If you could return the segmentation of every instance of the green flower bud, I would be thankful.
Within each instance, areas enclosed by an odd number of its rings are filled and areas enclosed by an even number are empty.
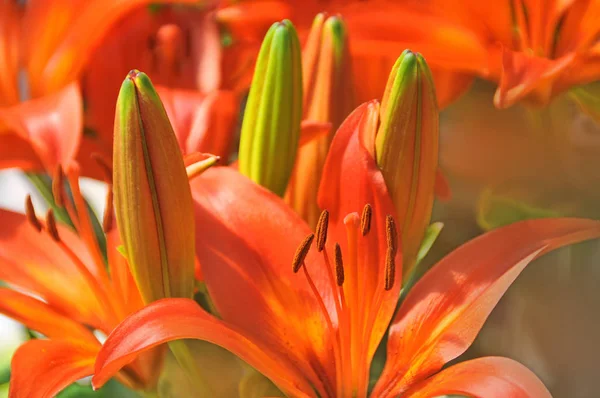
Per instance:
[[[402,236],[405,275],[412,270],[431,215],[434,197],[434,190],[438,160],[439,112],[431,73],[424,59],[420,54],[405,50],[396,62],[390,74],[380,108],[380,124],[376,137],[375,148],[377,165],[381,168],[383,176],[395,206]]]
[[[254,181],[281,196],[284,194],[293,168],[299,141],[302,110],[302,75],[300,46],[296,31],[289,20],[273,24],[265,37],[258,57],[242,124],[239,155],[239,171]]]

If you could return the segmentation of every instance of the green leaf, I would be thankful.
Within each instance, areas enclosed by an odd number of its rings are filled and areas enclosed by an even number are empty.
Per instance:
[[[495,194],[491,189],[487,189],[481,194],[477,209],[477,222],[480,227],[487,231],[519,221],[533,219],[555,217],[560,216],[557,212],[552,210],[534,206],[519,200],[506,196]]]
[[[443,229],[444,224],[439,221],[428,226],[426,230],[424,238],[421,243],[416,262],[416,264],[411,273],[407,278],[402,288],[401,295],[397,306],[399,306],[410,290],[419,279],[428,271],[430,267],[420,264],[421,260],[427,255]]]
[[[600,80],[589,84],[576,87],[569,91],[569,95],[577,104],[581,110],[598,122],[600,122]]]
[[[429,225],[426,231],[419,250],[417,256],[416,263],[416,267],[418,267],[419,263],[424,259],[429,252],[442,230],[444,225],[442,222],[436,222],[430,225]]]

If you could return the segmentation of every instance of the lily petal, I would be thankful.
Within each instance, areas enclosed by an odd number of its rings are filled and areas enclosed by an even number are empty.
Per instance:
[[[217,90],[206,94],[191,90],[177,89],[161,86],[156,87],[178,140],[182,153],[187,155],[196,152],[207,152],[227,159],[231,152],[234,136],[234,129],[238,120],[239,104],[237,96],[232,91],[222,90]]]
[[[239,99],[232,91],[221,90],[208,93],[203,102],[196,112],[191,124],[189,134],[185,143],[184,149],[184,153],[188,154],[196,151],[207,152],[221,157],[226,160],[230,157],[234,140],[235,128],[237,126],[239,110]]]
[[[189,338],[211,342],[229,350],[272,379],[281,389],[294,396],[314,396],[311,386],[300,376],[296,368],[271,345],[258,345],[226,323],[217,319],[203,310],[197,303],[189,299],[163,299],[152,303],[126,319],[111,333],[97,357],[94,376],[92,382],[96,388],[101,386],[123,366],[133,361],[137,355],[158,345],[170,341]]]
[[[0,169],[11,168],[15,167],[24,170],[43,170],[44,168],[38,156],[27,139],[14,134],[4,134],[0,133]]]
[[[221,23],[225,25],[230,32],[236,39],[249,42],[260,41],[274,21],[283,20],[290,16],[290,6],[281,1],[271,0],[249,0],[241,2],[236,2],[217,11],[217,20]]]
[[[309,120],[303,120],[301,123],[301,130],[299,143],[299,147],[306,145],[315,140],[325,136],[331,133],[332,124],[328,122],[321,122]]]
[[[123,1],[119,0],[99,1],[89,1],[85,0],[69,1],[62,1],[52,2],[35,1],[35,6],[31,5],[27,8],[23,21],[23,31],[25,35],[27,64],[31,90],[34,96],[57,90],[65,84],[76,79],[88,60],[92,51],[115,23],[126,14],[137,8],[149,4],[150,0],[137,0]],[[174,0],[165,2],[194,3],[197,0]]]
[[[2,72],[0,75],[0,106],[5,106],[17,103],[19,100],[18,83],[18,56],[19,38],[20,34],[19,29],[19,25],[21,17],[18,4],[11,1],[2,1],[0,4],[0,69]]]
[[[428,377],[441,369],[443,365],[463,353],[471,344],[487,318],[504,293],[524,268],[534,259],[556,248],[600,236],[600,222],[586,219],[543,219],[520,222],[489,232],[472,240],[451,253],[434,266],[410,291],[398,311],[390,329],[387,360],[383,373],[374,390],[375,396],[402,393],[412,385]]]
[[[62,339],[66,339],[88,345],[99,347],[98,341],[90,331],[79,323],[59,313],[49,305],[33,297],[5,288],[0,288],[0,313],[9,317],[50,338]]]
[[[82,101],[77,83],[72,83],[57,93],[21,103],[9,108],[0,108],[0,138],[7,134],[14,134],[28,142],[39,161],[31,159],[22,159],[21,162],[31,162],[36,165],[40,160],[45,169],[53,173],[59,163],[66,167],[73,160],[79,147],[80,138],[82,131]],[[29,151],[23,150],[23,155],[30,155]]]
[[[11,363],[12,372],[9,395],[10,398],[48,398],[53,397],[63,389],[72,383],[82,378],[93,374],[94,362],[99,346],[94,349],[87,345],[83,345],[63,340],[58,341],[50,340],[31,340],[20,347],[16,352]]]
[[[83,276],[78,267],[73,261],[50,236],[43,232],[39,232],[29,223],[24,215],[0,209],[0,217],[2,224],[0,231],[0,279],[11,285],[17,286],[33,294],[41,297],[60,313],[68,315],[76,320],[99,328],[109,316],[105,307],[94,294],[94,290]],[[85,259],[87,254],[81,247],[81,243],[75,244],[74,240],[68,240],[69,232],[66,227],[57,226],[62,240],[63,236],[71,248],[80,258]]]
[[[362,264],[357,271],[356,281],[366,281],[366,290],[367,300],[374,294],[380,281],[384,279],[387,250],[385,219],[388,214],[397,219],[395,210],[382,175],[373,156],[375,143],[374,139],[379,117],[379,106],[375,100],[357,108],[342,124],[333,139],[323,172],[318,199],[320,207],[329,211],[331,223],[329,241],[340,243],[343,252],[348,254],[348,249],[344,219],[348,214],[356,212],[360,214],[366,204],[371,204],[373,211],[370,232],[365,241],[367,246],[363,250],[368,253],[369,263]],[[386,291],[374,322],[373,333],[369,342],[369,359],[372,356],[383,335],[394,312],[400,289],[402,274],[402,253],[399,249],[395,257],[396,268],[393,289]],[[369,312],[369,308],[376,303],[367,301],[365,305],[365,311]]]
[[[553,92],[553,84],[568,67],[571,66],[575,58],[576,53],[571,53],[555,60],[549,60],[545,58],[534,57],[522,52],[516,52],[503,48],[502,63],[503,67],[499,85],[494,97],[494,104],[499,108],[507,108],[523,98],[528,96],[536,103],[546,105],[549,101]]]
[[[540,380],[526,367],[511,359],[499,357],[485,357],[457,364],[446,369],[409,389],[403,396],[409,398],[422,398],[447,395],[464,395],[476,398],[502,398],[506,397],[517,398],[551,398],[550,393]]]
[[[332,377],[334,368],[321,369],[320,364],[332,363],[331,340],[324,317],[306,279],[300,274],[293,274],[292,262],[297,247],[311,231],[308,227],[281,199],[234,170],[223,167],[213,167],[192,181],[192,190],[196,204],[196,220],[197,230],[196,251],[210,295],[219,313],[224,320],[250,335],[255,336],[256,341],[285,353],[290,361],[300,368],[318,390],[323,391],[325,385],[333,384],[323,378]],[[327,269],[321,257],[313,250],[305,260],[314,283],[328,291]],[[331,312],[335,314],[334,303],[326,300]],[[256,321],[260,313],[260,322]]]

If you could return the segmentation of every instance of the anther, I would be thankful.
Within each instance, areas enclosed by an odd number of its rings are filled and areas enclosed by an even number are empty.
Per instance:
[[[52,191],[55,203],[60,207],[64,207],[64,173],[62,168],[60,164],[58,164],[52,182]]]
[[[294,274],[298,272],[304,262],[305,259],[311,246],[312,242],[314,238],[314,234],[312,233],[306,237],[297,249],[293,259],[292,265]]]
[[[35,210],[30,195],[27,195],[25,202],[25,210],[27,218],[31,225],[40,232],[42,229],[42,225],[38,219],[35,213]]]
[[[336,281],[338,286],[342,286],[344,282],[345,278],[343,263],[341,247],[337,242],[335,245],[335,263]]]
[[[104,211],[102,227],[104,232],[107,233],[112,229],[113,223],[113,192],[110,185],[107,193],[105,209]]]
[[[398,248],[398,235],[394,219],[391,215],[386,215],[386,230],[387,244],[388,248],[394,256],[397,252]]]
[[[52,209],[49,209],[46,216],[46,223],[48,232],[53,239],[57,242],[60,242],[60,236],[59,236],[53,211]]]
[[[361,228],[362,236],[366,236],[369,232],[371,227],[372,209],[373,208],[369,205],[371,204],[366,204],[363,209],[363,210],[361,218]]]
[[[395,254],[391,248],[388,248],[386,255],[385,272],[385,290],[388,291],[392,289],[395,281]]]
[[[327,210],[323,210],[319,218],[316,228],[317,245],[317,249],[320,253],[324,248],[326,243],[327,237],[329,218],[329,213]]]

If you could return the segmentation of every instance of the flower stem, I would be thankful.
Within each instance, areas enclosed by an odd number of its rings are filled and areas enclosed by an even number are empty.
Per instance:
[[[196,361],[187,344],[184,340],[176,340],[168,343],[170,349],[172,353],[181,367],[187,375],[190,382],[199,393],[206,394],[209,396],[214,396],[212,389],[206,381],[204,376],[198,367]]]

